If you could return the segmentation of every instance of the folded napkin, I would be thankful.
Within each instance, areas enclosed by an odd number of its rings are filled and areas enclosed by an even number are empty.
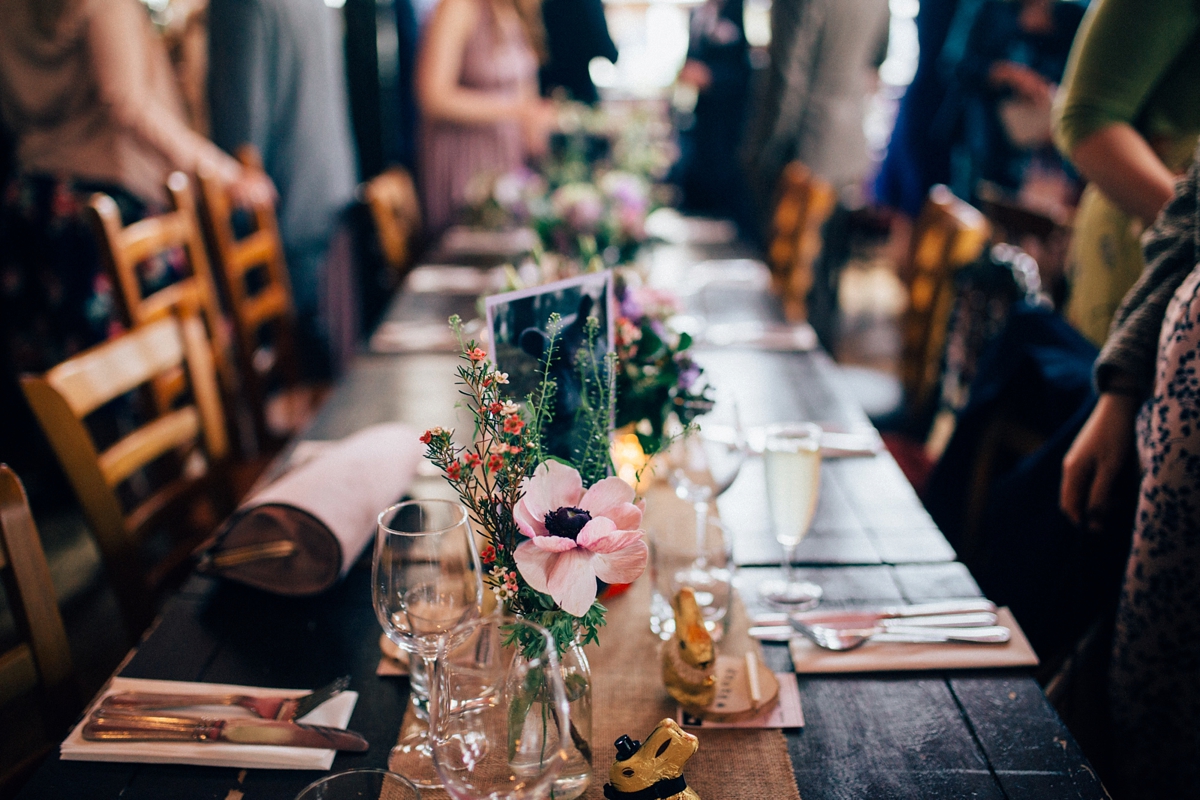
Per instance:
[[[99,742],[83,740],[82,730],[91,713],[90,709],[59,747],[62,760],[182,764],[247,768],[329,770],[335,757],[335,750],[271,745],[253,745],[216,742]],[[232,693],[256,696],[300,696],[308,693],[301,690],[288,690],[230,685],[121,678],[113,679],[97,698],[93,709],[109,695],[124,692],[185,693]],[[316,708],[298,722],[346,729],[359,696],[355,691],[344,691]],[[225,719],[255,717],[250,711],[239,707],[209,706],[190,709],[183,713],[189,716],[207,716]]]
[[[453,226],[445,231],[440,242],[440,250],[447,254],[497,256],[511,256],[520,255],[534,249],[538,242],[536,233],[528,228],[519,228],[504,230],[493,230],[481,229],[464,226]]]
[[[368,427],[326,448],[255,494],[243,504],[202,549],[199,569],[278,594],[295,596],[316,594],[330,587],[344,576],[373,537],[379,512],[399,500],[415,477],[422,450],[416,430],[396,422]]]
[[[507,280],[505,270],[500,267],[485,269],[469,266],[445,265],[423,265],[415,268],[409,272],[404,281],[404,291],[413,294],[454,294],[477,295],[505,291]]]
[[[1013,634],[1007,643],[999,644],[867,642],[856,649],[840,652],[821,649],[807,639],[794,638],[788,643],[796,673],[805,674],[1000,668],[1037,666],[1039,660],[1009,609],[1002,608],[997,611],[997,624],[1009,628]]]

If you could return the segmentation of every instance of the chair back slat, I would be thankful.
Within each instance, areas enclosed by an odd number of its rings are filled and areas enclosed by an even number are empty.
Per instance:
[[[180,315],[153,321],[76,356],[41,376],[22,377],[22,387],[84,509],[129,620],[137,622],[140,608],[157,587],[146,585],[146,571],[140,566],[138,551],[148,524],[187,492],[204,487],[224,461],[229,445],[211,351],[203,322],[186,307]],[[176,397],[174,408],[157,408],[157,415],[101,452],[84,421],[89,412],[144,385],[152,384],[159,375],[182,373],[192,394],[187,403]],[[178,455],[175,474],[167,484],[127,513],[116,490],[134,474],[172,452]],[[204,469],[195,476],[183,469],[193,453],[202,455]]]

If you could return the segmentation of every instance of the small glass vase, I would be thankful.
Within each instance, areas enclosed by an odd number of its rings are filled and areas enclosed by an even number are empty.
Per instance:
[[[579,642],[574,640],[560,657],[560,666],[569,706],[570,740],[569,759],[554,782],[550,796],[551,800],[573,800],[583,795],[590,784],[593,772],[592,723],[592,677],[589,663]],[[527,702],[524,724],[510,731],[510,738],[520,739],[525,749],[533,745],[542,738],[537,731],[540,725],[557,723],[554,711],[545,703],[541,691],[536,691]],[[523,655],[518,651],[514,658],[522,659]]]

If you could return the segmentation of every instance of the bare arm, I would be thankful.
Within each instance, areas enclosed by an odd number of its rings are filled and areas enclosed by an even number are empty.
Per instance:
[[[1106,197],[1127,213],[1140,219],[1148,225],[1154,221],[1162,208],[1173,195],[1176,177],[1163,163],[1142,135],[1127,123],[1119,122],[1101,128],[1079,142],[1069,154],[1072,161],[1087,178],[1096,184]]]
[[[416,82],[417,96],[422,112],[427,119],[448,121],[463,124],[487,124],[509,120],[519,120],[530,98],[524,96],[515,96],[464,88],[459,82],[466,45],[481,15],[478,4],[469,0],[443,0],[434,11],[418,55]]]

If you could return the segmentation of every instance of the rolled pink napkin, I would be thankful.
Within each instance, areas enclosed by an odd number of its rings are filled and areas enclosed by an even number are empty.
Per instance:
[[[401,498],[415,477],[422,450],[416,430],[396,422],[371,426],[326,447],[314,458],[292,469],[244,502],[202,549],[199,569],[274,593],[293,596],[316,594],[332,586],[347,572],[373,538],[378,513]]]

